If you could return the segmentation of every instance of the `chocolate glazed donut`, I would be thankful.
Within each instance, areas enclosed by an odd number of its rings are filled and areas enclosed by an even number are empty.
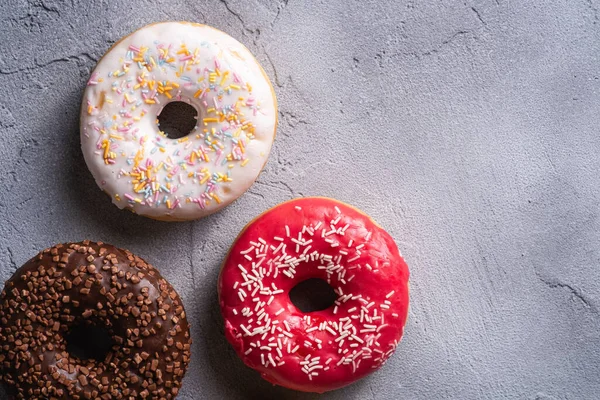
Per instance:
[[[6,284],[0,296],[0,377],[12,399],[172,399],[176,397],[189,362],[191,339],[183,305],[177,293],[155,268],[130,252],[104,243],[85,242],[60,244],[43,251],[20,268]],[[90,332],[103,329],[110,338],[109,349],[101,359],[83,359],[69,353],[68,338],[71,331],[82,327]]]

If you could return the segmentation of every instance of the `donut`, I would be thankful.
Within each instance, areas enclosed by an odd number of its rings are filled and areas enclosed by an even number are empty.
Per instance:
[[[181,22],[164,22],[146,26],[117,42],[100,60],[91,75],[83,95],[80,122],[81,144],[85,161],[99,187],[110,196],[115,205],[145,216],[161,220],[190,220],[202,217],[222,209],[243,194],[257,178],[266,161],[274,139],[277,122],[277,106],[274,91],[267,76],[260,65],[243,45],[223,32],[205,25]],[[158,126],[158,116],[164,107],[171,102],[183,102],[193,106],[198,115],[194,129],[186,136],[172,140]]]
[[[345,386],[369,374],[382,366],[395,350],[402,335],[409,305],[408,268],[391,236],[364,213],[344,203],[328,198],[303,198],[289,201],[270,209],[247,225],[232,246],[223,264],[218,283],[220,309],[223,316],[226,337],[245,364],[256,370],[269,382],[295,390],[321,393]],[[290,301],[289,293],[296,285],[310,279],[324,280],[334,289],[336,298],[332,305],[320,311],[303,312]]]
[[[155,268],[130,252],[101,242],[61,243],[43,251],[23,265],[7,282],[0,296],[0,377],[12,399],[174,399],[179,391],[190,357],[191,338],[183,305],[177,293]],[[81,359],[69,353],[68,333],[77,327],[85,327],[89,330],[104,329],[109,336],[110,346],[104,359]]]

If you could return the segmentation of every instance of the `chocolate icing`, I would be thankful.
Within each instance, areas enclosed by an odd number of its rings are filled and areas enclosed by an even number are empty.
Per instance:
[[[17,399],[172,399],[176,397],[189,362],[191,340],[184,307],[177,293],[153,266],[129,252],[101,242],[84,241],[79,243],[60,244],[43,251],[23,265],[6,284],[0,296],[0,378],[7,388],[10,396]],[[111,336],[114,345],[103,360],[81,360],[68,354],[65,336],[77,323],[104,327]]]

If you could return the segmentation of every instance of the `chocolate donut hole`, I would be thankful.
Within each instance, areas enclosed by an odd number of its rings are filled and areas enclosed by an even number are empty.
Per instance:
[[[92,360],[101,362],[105,360],[111,349],[115,344],[108,330],[101,325],[80,323],[73,326],[65,333],[64,338],[66,342],[66,350],[71,356],[83,361]]]
[[[198,111],[193,106],[185,102],[179,101],[174,101],[165,105],[165,106],[157,117],[157,124],[160,130],[170,139],[177,139],[182,138],[190,134],[197,127]]]
[[[307,313],[324,310],[332,306],[337,298],[337,296],[334,290],[325,280],[317,278],[310,278],[299,283],[292,288],[289,293],[289,297],[292,303],[303,313]]]

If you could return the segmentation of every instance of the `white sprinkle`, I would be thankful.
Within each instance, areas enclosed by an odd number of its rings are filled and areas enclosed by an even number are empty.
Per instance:
[[[296,211],[297,210],[301,210],[301,207],[299,206],[295,206]]]
[[[334,207],[338,214],[342,213],[341,212],[340,209],[336,206]]]
[[[332,329],[331,327],[327,326],[326,325],[325,330],[326,330],[332,334],[333,335],[337,335],[337,332]]]
[[[317,369],[321,369],[325,368],[321,365],[316,365],[312,366],[308,368],[308,372],[312,372],[312,371]],[[315,373],[312,374],[315,375]]]
[[[234,315],[238,315],[238,313],[236,309],[234,309],[236,308],[232,309],[232,311]]]
[[[245,258],[250,261],[252,261],[252,257],[248,256],[250,255],[245,254],[244,257]]]
[[[312,332],[318,329],[318,328],[319,327],[315,326],[307,329],[306,330],[305,332],[308,333]]]
[[[240,324],[240,326],[247,336],[252,336],[252,333],[242,324]]]
[[[359,337],[355,335],[350,336],[353,337],[351,338],[362,344],[365,342]]]
[[[301,346],[297,345],[292,349],[291,353],[296,353],[296,352],[299,348]]]
[[[285,253],[285,245],[284,243],[280,243],[280,245],[274,250],[273,254],[276,255],[283,247],[284,251],[284,255]]]
[[[244,353],[246,355],[250,354],[251,351],[252,353],[253,348],[251,347],[247,349]]]
[[[286,310],[283,308],[279,309],[275,314],[277,316],[278,316]]]
[[[274,240],[280,241],[284,241],[284,239],[278,236],[276,236],[275,235]]]
[[[348,336],[350,334],[347,332],[345,332],[340,335],[342,336],[340,336],[333,341],[338,342],[342,341],[343,343],[344,338]],[[342,344],[338,345],[341,346],[341,345]]]
[[[243,254],[244,255],[249,253],[256,248],[254,247],[256,246],[252,246],[246,250],[240,252],[240,254]]]
[[[386,299],[389,299],[395,292],[393,289],[391,292],[386,295]]]
[[[360,258],[360,255],[355,255],[355,256],[347,260],[347,262],[352,262]]]
[[[284,273],[282,274],[284,274],[290,278],[293,278],[293,274],[291,273],[287,270],[286,270],[282,272]]]
[[[285,225],[286,235],[288,238],[290,235],[290,230],[288,225]]]

